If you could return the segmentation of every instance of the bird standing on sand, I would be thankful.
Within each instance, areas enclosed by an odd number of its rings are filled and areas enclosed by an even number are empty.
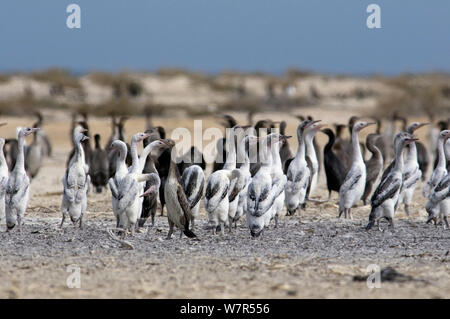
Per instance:
[[[18,156],[14,167],[9,176],[6,190],[5,201],[5,208],[7,231],[12,230],[17,224],[19,232],[21,229],[22,221],[28,204],[29,196],[29,189],[30,181],[25,170],[25,158],[24,151],[25,137],[40,129],[38,128],[31,128],[27,127],[21,129],[18,133]]]
[[[363,129],[375,123],[361,122],[356,122],[353,127],[351,140],[352,146],[352,165],[350,171],[348,172],[339,192],[339,218],[343,212],[346,219],[348,215],[351,220],[352,218],[351,208],[359,202],[364,192],[366,181],[366,167],[361,152],[359,140],[359,132]]]
[[[127,146],[124,141],[118,140],[114,140],[109,147],[109,151],[115,153],[116,155],[115,173],[113,177],[110,178],[108,182],[112,195],[112,206],[114,215],[116,219],[116,227],[119,228],[120,226],[120,212],[118,206],[119,201],[118,196],[119,190],[119,186],[121,182],[125,177],[128,173],[128,169],[126,163],[127,150]]]
[[[265,148],[261,154],[260,162],[261,164],[260,168],[252,179],[248,188],[247,205],[247,213],[246,211],[247,223],[252,237],[259,237],[262,233],[266,225],[267,221],[270,221],[271,215],[269,215],[274,203],[280,194],[284,191],[287,179],[285,175],[272,178],[272,158],[271,149],[273,145],[280,142],[283,138],[280,134],[274,133],[270,133],[264,140],[262,147]]]
[[[375,191],[371,199],[371,211],[369,217],[369,222],[365,230],[370,230],[376,222],[380,231],[379,222],[381,218],[385,218],[389,221],[390,226],[394,227],[394,217],[398,202],[398,199],[403,181],[403,174],[404,164],[403,153],[405,145],[415,142],[417,140],[410,134],[406,132],[399,132],[394,139],[395,152],[394,167],[386,177],[381,182]]]
[[[399,198],[399,205],[403,203],[404,205],[405,211],[408,216],[410,215],[409,208],[410,204],[411,204],[415,189],[419,180],[421,179],[423,173],[420,168],[418,160],[418,150],[415,142],[413,142],[406,145],[406,158],[404,163],[403,176],[403,182]],[[407,128],[407,132],[412,135],[416,130],[428,124],[429,123],[422,123],[414,122]]]
[[[74,134],[73,138],[75,146],[75,152],[70,161],[62,181],[64,187],[61,207],[62,219],[60,227],[62,227],[68,212],[71,220],[74,224],[79,223],[79,227],[82,228],[82,219],[87,208],[87,195],[89,190],[90,178],[88,174],[88,168],[85,159],[85,155],[82,142],[90,138],[83,134],[86,130],[79,126],[74,129]]]
[[[184,170],[181,178],[181,182],[188,201],[191,212],[191,229],[194,229],[195,218],[197,217],[199,211],[201,198],[202,198],[205,181],[205,176],[202,168],[198,165],[191,165]]]
[[[310,181],[310,171],[305,156],[305,150],[304,131],[315,122],[306,120],[299,124],[297,129],[298,149],[295,157],[289,164],[286,176],[287,176],[287,182],[285,190],[285,204],[289,215],[293,215],[300,206],[304,208],[306,194]]]
[[[178,172],[177,165],[174,158],[176,154],[171,154],[171,158],[169,170],[169,173],[164,190],[165,194],[168,221],[169,225],[169,231],[166,239],[171,239],[175,226],[180,229],[180,238],[182,237],[183,233],[191,239],[197,236],[189,229],[189,225],[192,218],[188,200],[182,186],[179,181],[180,177]],[[175,144],[172,140],[169,140],[171,153]]]
[[[333,150],[333,146],[335,141],[335,135],[331,129],[327,128],[322,130],[323,133],[327,135],[329,139],[327,144],[325,146],[323,152],[324,165],[326,177],[328,192],[328,200],[330,200],[332,191],[339,192],[340,187],[343,182],[345,178],[346,172],[344,167],[339,158],[338,158]]]
[[[371,158],[365,162],[366,170],[366,180],[364,192],[362,198],[364,205],[366,205],[367,199],[372,192],[374,186],[378,181],[382,175],[384,162],[381,150],[377,146],[378,142],[382,137],[378,134],[371,134],[367,135],[366,140],[366,147],[372,154]]]
[[[92,158],[91,162],[90,173],[93,185],[97,193],[101,193],[103,188],[108,184],[109,172],[109,167],[108,154],[106,150],[102,149],[100,141],[100,135],[96,133],[94,137],[95,141],[95,147],[92,153]]]

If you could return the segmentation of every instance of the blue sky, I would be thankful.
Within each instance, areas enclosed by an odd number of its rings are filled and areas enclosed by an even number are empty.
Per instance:
[[[446,0],[303,0],[70,0],[0,0],[0,71],[24,71],[44,69],[50,67],[63,67],[78,72],[93,70],[118,71],[125,69],[140,70],[156,70],[161,67],[174,66],[208,72],[218,72],[226,69],[280,73],[291,66],[320,72],[358,74],[439,71],[450,72],[450,1]],[[66,6],[75,2],[81,6],[82,29],[72,30],[66,27]],[[371,30],[366,27],[366,6],[371,3],[379,4],[381,8],[382,29]]]

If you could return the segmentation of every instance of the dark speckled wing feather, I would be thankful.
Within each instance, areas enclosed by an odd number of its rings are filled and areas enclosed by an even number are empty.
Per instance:
[[[184,215],[185,222],[188,223],[191,217],[191,213],[188,201],[185,194],[183,189],[181,185],[179,183],[177,186],[177,195],[178,201],[183,211]],[[181,224],[185,225],[184,223]]]
[[[205,180],[203,178],[196,197],[194,199],[190,204],[190,207],[191,209],[196,206],[196,205],[200,200],[202,196],[204,187]]]
[[[205,194],[205,196],[208,200],[212,198],[218,191],[220,186],[218,183],[212,184],[214,183],[208,183],[207,186]]]
[[[384,202],[389,199],[393,197],[400,188],[402,185],[402,180],[391,175],[386,178],[385,181],[380,184],[374,193],[371,199],[372,209],[373,209],[379,206]]]

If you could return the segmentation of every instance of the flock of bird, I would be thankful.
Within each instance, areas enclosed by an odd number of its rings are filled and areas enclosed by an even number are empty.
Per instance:
[[[225,137],[218,140],[216,147],[217,155],[210,175],[206,178],[206,163],[200,150],[194,147],[177,159],[173,140],[166,138],[166,129],[153,125],[151,117],[147,116],[146,131],[132,135],[129,145],[126,141],[124,129],[126,118],[112,116],[111,136],[103,149],[99,133],[94,136],[95,146],[91,147],[88,120],[85,114],[80,121],[73,115],[70,136],[73,146],[67,161],[65,174],[62,179],[63,189],[61,208],[62,215],[61,228],[68,214],[73,224],[82,227],[82,221],[87,209],[91,184],[97,193],[109,187],[112,197],[112,208],[116,221],[116,227],[109,230],[118,232],[122,239],[142,229],[150,217],[153,226],[159,201],[162,215],[166,207],[169,229],[167,239],[171,238],[175,228],[190,238],[197,237],[193,231],[202,200],[208,216],[209,227],[213,233],[224,232],[227,226],[230,232],[244,214],[252,238],[260,236],[273,220],[277,228],[279,216],[285,208],[287,217],[306,209],[307,202],[325,202],[313,197],[319,182],[319,174],[323,166],[330,200],[333,191],[339,194],[338,217],[353,218],[352,211],[362,201],[365,205],[370,196],[370,211],[367,231],[376,224],[381,231],[380,220],[385,218],[393,228],[395,212],[402,204],[408,216],[416,187],[424,180],[423,195],[427,200],[425,208],[428,214],[427,223],[442,224],[448,228],[448,213],[450,209],[450,140],[449,119],[430,126],[428,149],[413,134],[428,123],[413,122],[408,125],[406,119],[395,114],[381,132],[381,120],[365,121],[353,115],[347,125],[335,125],[335,129],[325,128],[321,121],[308,117],[297,116],[300,122],[296,130],[298,145],[295,154],[291,149],[286,131],[286,121],[279,123],[267,119],[241,126],[231,115],[224,115],[222,124],[226,129]],[[0,155],[0,218],[6,217],[7,232],[16,227],[20,230],[28,203],[30,180],[37,175],[45,156],[51,156],[52,148],[47,135],[41,130],[42,116],[37,113],[38,121],[31,127],[17,128],[17,139],[0,139],[0,147],[8,146]],[[359,137],[361,130],[376,124],[376,133],[368,134],[365,143],[361,143]],[[318,131],[326,134],[329,140],[322,151],[315,140]],[[433,154],[435,158],[431,176],[427,180],[426,175]],[[26,145],[25,137],[34,134],[32,145]],[[346,128],[351,138],[342,137]],[[142,152],[138,152],[139,143],[143,145]]]

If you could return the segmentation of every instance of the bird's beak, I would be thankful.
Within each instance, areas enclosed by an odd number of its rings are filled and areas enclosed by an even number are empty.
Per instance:
[[[305,126],[305,128],[308,128],[314,124],[319,123],[317,122],[321,122],[321,120],[314,120],[312,121]]]
[[[155,186],[151,186],[151,187],[147,189],[144,193],[139,196],[139,197],[143,197],[147,196],[152,195],[152,194],[155,190],[156,188]]]
[[[7,125],[7,123],[5,121],[4,123],[0,123],[0,127],[3,126]]]
[[[314,129],[316,131],[318,131],[324,127],[328,125],[325,124],[321,124],[317,125]]]
[[[416,130],[422,127],[431,124],[427,122],[425,123],[421,123],[417,126]]]
[[[377,124],[374,122],[370,122],[366,123],[363,127],[364,128],[369,126]]]
[[[408,144],[409,144],[413,143],[419,140],[418,138],[412,137],[414,138],[409,138],[404,141]]]

